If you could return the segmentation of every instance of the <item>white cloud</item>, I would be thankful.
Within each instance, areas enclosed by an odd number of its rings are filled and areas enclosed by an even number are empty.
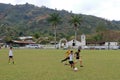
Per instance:
[[[89,14],[101,17],[111,20],[115,19],[116,20],[120,20],[119,13],[120,15],[120,10],[119,12],[120,6],[120,1],[118,0],[107,0],[103,2],[102,2],[99,7],[98,7],[94,10],[89,11],[88,14]]]
[[[46,5],[46,6],[49,4],[49,0],[43,0],[45,1],[41,0],[15,0],[15,3],[18,4],[23,4],[28,3],[33,4],[39,6]]]
[[[64,9],[69,11],[73,10],[75,6],[79,4],[79,0],[73,1],[75,0],[50,0],[50,4],[49,7],[54,8],[60,9]]]
[[[15,1],[16,0],[0,0],[0,3],[5,3],[10,4],[8,3],[16,4]]]
[[[111,20],[115,19],[116,20],[120,20],[120,15],[119,17],[120,11],[119,12],[120,6],[120,0],[0,0],[0,2],[5,3],[20,4],[25,4],[27,2],[31,4],[33,4],[38,6],[42,6],[43,5],[48,7],[51,8],[55,9],[56,7],[59,10],[63,9],[66,10],[71,11],[75,13],[80,13],[90,15],[94,15],[96,16],[105,18]]]

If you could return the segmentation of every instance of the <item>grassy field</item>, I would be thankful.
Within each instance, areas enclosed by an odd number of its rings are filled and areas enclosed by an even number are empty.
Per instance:
[[[70,68],[70,66],[65,65],[59,61],[64,58],[64,54],[66,50],[54,50],[36,49],[14,49],[14,52],[15,64],[8,64],[8,49],[1,49],[0,52],[0,80],[119,80],[120,78],[120,50],[82,50],[82,53],[81,51],[84,67],[79,67],[79,64],[76,64],[76,68],[77,66],[79,71],[75,72]]]

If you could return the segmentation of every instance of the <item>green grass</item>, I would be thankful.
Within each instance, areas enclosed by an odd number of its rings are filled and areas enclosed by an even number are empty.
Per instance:
[[[1,49],[0,52],[0,80],[119,80],[120,78],[120,50],[82,50],[81,54],[82,56],[84,67],[79,67],[79,64],[76,65],[77,68],[78,66],[78,70],[79,71],[75,72],[70,68],[70,66],[66,66],[62,63],[59,61],[64,58],[64,54],[66,50],[57,50],[33,49],[16,49],[12,50],[14,51],[15,64],[8,64],[8,49]]]

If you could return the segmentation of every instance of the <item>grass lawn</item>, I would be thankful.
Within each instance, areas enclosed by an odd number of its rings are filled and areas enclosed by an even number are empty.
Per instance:
[[[12,50],[14,51],[15,64],[8,64],[8,49],[1,49],[0,52],[0,80],[119,80],[120,78],[120,50],[82,50],[81,54],[82,56],[84,67],[79,67],[79,64],[75,65],[78,69],[77,73],[73,71],[70,67],[70,66],[65,65],[59,61],[64,58],[64,52],[65,54],[66,50],[50,50],[42,49],[16,49]]]

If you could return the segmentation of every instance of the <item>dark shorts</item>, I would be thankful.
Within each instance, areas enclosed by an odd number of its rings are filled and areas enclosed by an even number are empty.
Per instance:
[[[81,59],[78,57],[76,57],[76,59]]]
[[[69,61],[70,65],[71,64],[75,63],[73,61]]]
[[[13,56],[9,56],[9,58],[13,58]]]

